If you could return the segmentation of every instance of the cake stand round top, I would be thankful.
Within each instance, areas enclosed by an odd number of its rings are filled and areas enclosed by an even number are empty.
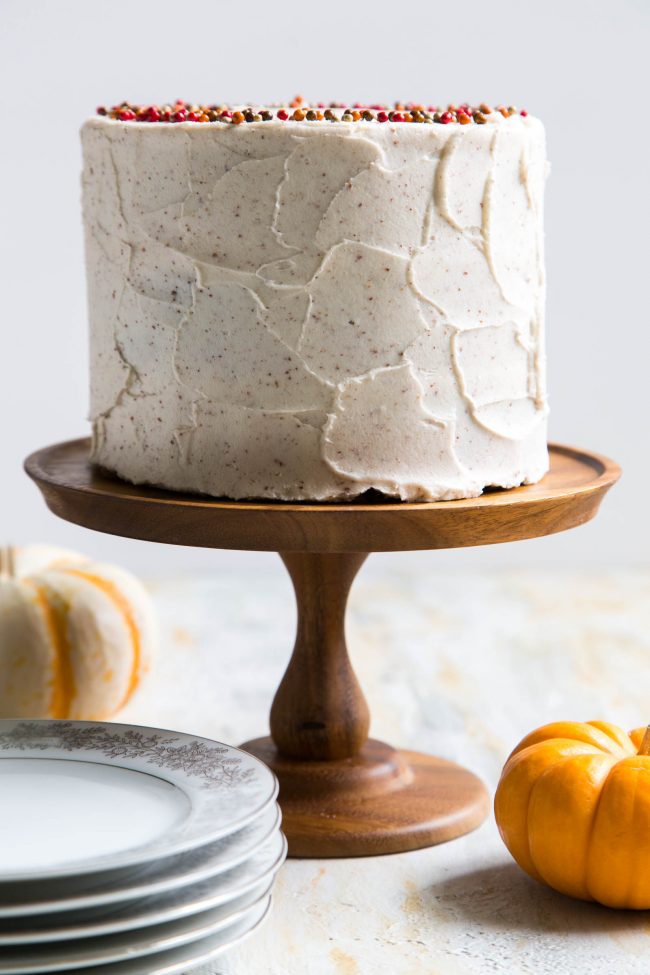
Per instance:
[[[225,500],[134,485],[101,471],[90,462],[90,439],[80,439],[49,446],[32,454],[24,464],[27,472],[40,488],[50,509],[59,517],[87,528],[117,535],[172,544],[229,549],[334,553],[437,549],[492,544],[552,534],[583,524],[595,516],[603,496],[621,475],[619,465],[601,456],[561,445],[550,445],[550,471],[539,483],[508,490],[490,490],[478,498],[452,501],[408,503],[388,500],[380,496],[342,503],[321,503]]]

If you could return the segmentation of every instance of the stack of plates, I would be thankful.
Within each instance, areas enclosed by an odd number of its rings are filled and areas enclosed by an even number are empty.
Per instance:
[[[277,781],[265,765],[243,751],[211,741],[169,731],[108,723],[0,720],[0,975],[72,971],[82,975],[169,975],[208,961],[250,934],[268,913],[272,880],[287,854],[276,801]]]

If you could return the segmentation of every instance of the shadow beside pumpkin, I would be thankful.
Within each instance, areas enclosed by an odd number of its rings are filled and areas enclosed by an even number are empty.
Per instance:
[[[421,891],[422,902],[435,904],[435,914],[448,914],[449,919],[461,920],[478,928],[538,934],[598,933],[605,936],[609,933],[647,931],[649,920],[648,912],[606,908],[594,902],[576,900],[555,891],[530,879],[513,861],[471,871],[442,880]]]

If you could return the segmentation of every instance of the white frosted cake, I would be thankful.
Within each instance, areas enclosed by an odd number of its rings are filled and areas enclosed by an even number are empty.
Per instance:
[[[224,106],[120,106],[99,112],[83,125],[83,194],[90,318],[92,457],[96,463],[130,481],[215,496],[299,500],[351,499],[370,489],[410,502],[475,497],[487,486],[510,487],[539,480],[547,470],[544,330],[543,191],[547,168],[541,121],[510,108],[397,106],[307,107],[299,103],[285,109],[229,109]]]

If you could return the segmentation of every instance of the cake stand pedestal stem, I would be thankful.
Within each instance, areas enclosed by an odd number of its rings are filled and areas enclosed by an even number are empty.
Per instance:
[[[290,552],[280,554],[292,578],[296,596],[298,615],[297,633],[292,657],[274,698],[270,718],[271,735],[282,757],[309,760],[339,760],[358,754],[367,738],[370,717],[366,702],[349,660],[345,639],[345,613],[349,591],[356,574],[367,557],[367,553],[326,554]]]
[[[400,750],[367,737],[370,718],[367,704],[349,660],[345,638],[345,614],[350,587],[368,553],[280,552],[295,588],[298,614],[297,631],[293,653],[272,705],[270,719],[271,736],[250,741],[241,746],[267,763],[278,776],[284,828],[291,857],[336,857],[398,852],[429,845],[457,836],[477,826],[487,814],[488,798],[483,784],[471,773],[450,762],[416,752]]]

